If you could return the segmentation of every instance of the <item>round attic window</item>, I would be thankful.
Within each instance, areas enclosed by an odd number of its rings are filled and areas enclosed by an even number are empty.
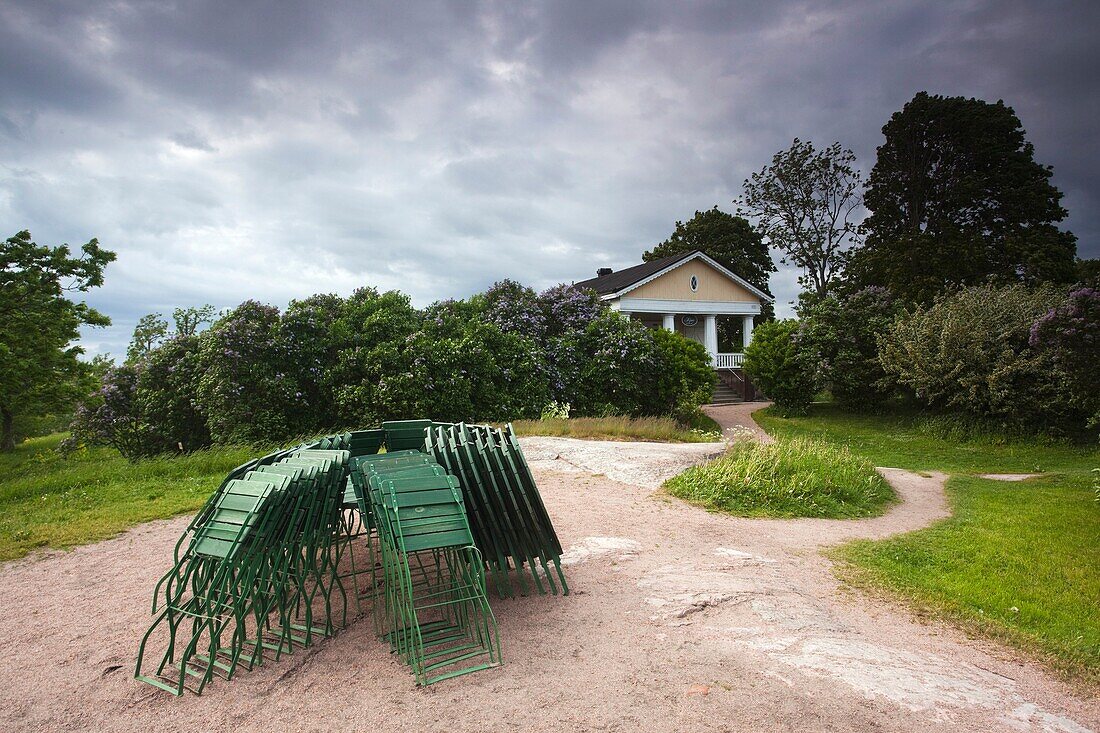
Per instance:
[[[696,275],[692,275],[690,279],[690,287],[693,292],[697,291],[698,285],[698,279]]]

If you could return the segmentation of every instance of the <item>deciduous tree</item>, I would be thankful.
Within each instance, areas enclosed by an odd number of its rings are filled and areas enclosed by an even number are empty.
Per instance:
[[[168,336],[169,323],[159,314],[155,313],[143,316],[139,319],[135,327],[130,344],[127,350],[127,363],[134,363],[143,359],[159,344]]]
[[[0,244],[0,415],[2,419],[1,451],[14,450],[14,420],[16,416],[42,415],[69,408],[90,386],[85,378],[91,370],[77,358],[84,350],[71,344],[78,336],[81,325],[105,326],[111,323],[107,317],[83,303],[75,302],[68,296],[102,285],[104,267],[115,258],[115,254],[101,248],[95,238],[82,246],[80,256],[73,257],[67,245],[49,247],[36,245],[28,231],[22,231]]]
[[[643,261],[647,262],[677,254],[700,250],[757,288],[770,295],[769,284],[770,274],[777,271],[763,237],[746,219],[722,211],[716,206],[706,211],[696,211],[694,217],[685,223],[677,220],[674,232],[670,237],[643,254]]]
[[[783,264],[791,263],[805,270],[799,282],[820,297],[828,295],[843,270],[848,250],[857,240],[856,210],[860,207],[862,179],[851,150],[842,148],[839,141],[819,151],[811,142],[796,139],[789,148],[774,155],[771,163],[745,181],[742,195],[737,201],[738,213],[754,220],[758,231],[783,253]]]
[[[877,161],[869,177],[864,202],[872,214],[862,223],[867,242],[854,259],[849,273],[857,286],[883,285],[905,300],[926,303],[951,286],[978,284],[989,280],[1003,282],[1073,281],[1076,238],[1056,226],[1066,215],[1060,191],[1051,184],[1052,169],[1034,161],[1034,149],[1014,111],[1000,101],[992,104],[976,99],[931,95],[921,91],[883,126],[885,141],[878,149]]]

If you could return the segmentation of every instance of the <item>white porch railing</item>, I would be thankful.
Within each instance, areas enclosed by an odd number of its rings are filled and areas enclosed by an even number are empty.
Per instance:
[[[738,369],[742,367],[744,355],[743,353],[717,353],[715,356],[715,367],[721,369]]]

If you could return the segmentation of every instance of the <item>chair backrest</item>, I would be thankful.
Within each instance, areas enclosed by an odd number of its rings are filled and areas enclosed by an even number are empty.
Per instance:
[[[425,441],[425,430],[433,425],[431,420],[403,420],[401,421],[389,421],[383,422],[382,427],[385,433],[385,444],[388,451],[410,449],[423,450]]]
[[[207,521],[196,532],[193,544],[195,554],[218,558],[231,559],[235,557],[250,538],[262,508],[274,490],[276,484],[272,481],[234,479],[228,483],[224,491],[218,498]]]
[[[471,546],[473,541],[457,480],[449,475],[387,478],[372,477],[379,487],[382,501],[399,549],[405,552]]]

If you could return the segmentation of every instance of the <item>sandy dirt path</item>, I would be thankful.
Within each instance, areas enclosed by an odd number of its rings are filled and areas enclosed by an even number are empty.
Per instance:
[[[147,623],[146,603],[185,520],[150,523],[106,542],[4,565],[0,570],[0,730],[236,730],[245,731],[395,729],[467,731],[1081,731],[1100,728],[1100,708],[1002,646],[973,640],[946,626],[921,624],[893,606],[849,592],[836,581],[820,548],[854,537],[879,537],[919,527],[946,514],[941,476],[888,472],[904,501],[883,517],[858,522],[821,520],[763,521],[711,515],[644,487],[607,478],[619,465],[645,461],[632,444],[590,444],[583,456],[570,456],[567,444],[525,443],[544,497],[565,546],[572,596],[495,600],[506,665],[421,690],[375,637],[366,617],[331,639],[226,683],[216,681],[202,697],[173,698],[130,679],[137,642]],[[667,455],[643,471],[650,483],[666,471]]]

